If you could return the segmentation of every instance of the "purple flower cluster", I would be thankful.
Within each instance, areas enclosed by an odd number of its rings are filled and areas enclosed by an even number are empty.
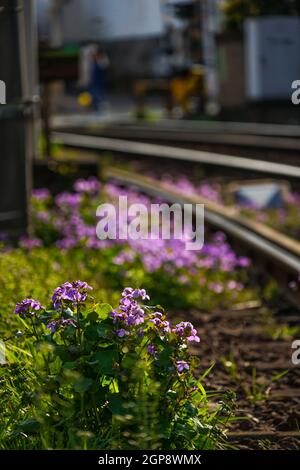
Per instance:
[[[100,185],[98,179],[94,177],[91,177],[87,179],[78,179],[74,184],[74,190],[78,193],[83,193],[92,195],[96,195],[99,193]]]
[[[163,320],[163,314],[160,312],[154,312],[151,319],[149,321],[154,324],[157,330],[160,334],[165,334],[170,332],[171,331],[169,322],[167,320]]]
[[[41,247],[43,244],[41,240],[35,237],[31,237],[23,236],[22,238],[21,236],[19,243],[21,247],[27,250],[31,251],[32,249]]]
[[[48,330],[49,328],[52,334],[53,333],[57,331],[58,329],[62,329],[67,327],[70,326],[76,327],[76,324],[74,320],[72,319],[64,319],[62,318],[58,320],[52,320],[47,326]]]
[[[186,194],[193,196],[199,195],[219,205],[224,205],[221,194],[220,188],[215,184],[211,184],[206,182],[202,183],[198,186],[196,185],[186,177],[181,177],[177,179],[172,178],[168,175],[165,175],[162,181],[166,186],[172,189],[180,190]]]
[[[135,289],[128,287],[123,290],[120,302],[119,307],[111,312],[114,323],[120,322],[128,327],[129,326],[139,325],[145,322],[146,318],[145,312],[138,303],[137,299],[148,300],[149,297],[144,289]],[[176,325],[175,328],[171,329],[170,324],[161,312],[156,311],[147,315],[147,320],[153,324],[158,334],[165,335],[171,332],[175,333],[180,339],[185,339],[190,342],[200,342],[200,339],[194,326],[189,322],[182,322]],[[129,331],[123,327],[117,330],[117,335],[122,338],[128,335]]]
[[[74,185],[75,193],[71,193],[65,192],[58,195],[55,199],[54,214],[54,227],[59,234],[59,238],[55,244],[62,250],[68,250],[75,247],[79,247],[83,246],[89,248],[94,248],[96,249],[103,248],[107,245],[106,241],[101,241],[97,238],[95,229],[96,221],[93,205],[98,194],[100,185],[96,178],[92,177],[86,180],[77,180]],[[89,201],[92,218],[95,222],[92,224],[87,224],[82,213],[82,206],[85,194],[89,196]]]
[[[129,239],[125,241],[120,239],[112,240],[98,240],[95,228],[96,224],[95,209],[99,202],[99,181],[93,177],[86,180],[81,179],[76,181],[74,185],[74,192],[60,194],[55,198],[53,208],[46,209],[39,204],[34,209],[33,215],[39,226],[45,222],[45,230],[52,223],[56,239],[55,243],[61,250],[69,250],[77,247],[91,249],[104,249],[118,245],[120,248],[113,259],[113,263],[119,266],[124,266],[124,270],[130,265],[136,262],[141,263],[146,272],[151,273],[161,270],[168,275],[177,279],[180,284],[187,285],[191,282],[198,282],[197,278],[205,270],[210,272],[223,271],[231,272],[241,267],[246,268],[250,262],[247,257],[238,257],[227,242],[224,234],[220,232],[215,235],[211,242],[206,242],[201,251],[185,250],[186,239],[179,240],[172,238],[168,240],[161,239],[155,240],[135,240]],[[110,202],[121,196],[127,196],[128,204],[139,202],[149,207],[152,201],[149,197],[142,195],[133,188],[123,188],[113,183],[109,183],[103,188]],[[186,178],[180,178],[176,187],[187,192],[200,194],[220,204],[218,188],[207,184],[202,184],[201,189],[197,188]],[[22,246],[31,249],[41,245],[42,241],[37,238],[32,238],[21,242]],[[218,286],[208,282],[204,285],[213,292],[220,293],[226,290],[225,286]],[[45,190],[36,190],[33,197],[49,199],[49,192]],[[117,224],[127,225],[128,221],[126,217],[117,217]],[[165,184],[174,186],[175,182],[165,177]],[[231,283],[227,290],[233,290]],[[117,229],[123,228],[118,225]]]
[[[224,233],[218,232],[213,236],[212,243],[207,243],[203,246],[200,259],[198,265],[202,267],[211,268],[229,272],[239,267],[248,267],[250,263],[249,258],[245,257],[238,257],[232,250],[230,246],[226,241],[226,237]]]
[[[32,191],[32,197],[36,199],[38,201],[44,201],[50,198],[51,196],[51,195],[50,191],[46,188],[42,188],[40,189],[36,189]]]
[[[92,290],[92,287],[85,282],[77,280],[72,283],[67,282],[56,288],[52,297],[53,305],[55,309],[62,307],[64,302],[70,302],[74,304],[79,304],[83,302],[87,299],[87,290]]]
[[[78,280],[71,283],[67,282],[56,288],[52,297],[53,305],[55,309],[57,309],[63,306],[64,302],[78,305],[80,303],[84,302],[87,298],[87,291],[93,288],[86,283],[86,282]],[[27,315],[34,316],[38,312],[46,310],[39,302],[30,298],[28,298],[16,304],[15,313],[23,317]],[[76,321],[71,318],[65,318],[61,317],[58,319],[53,318],[47,325],[47,328],[53,333],[59,329],[65,328],[69,326],[76,327]]]
[[[143,300],[150,300],[150,298],[145,289],[134,289],[130,287],[128,287],[124,289],[122,293],[122,297],[129,299],[131,298],[133,299],[137,299],[141,298]]]
[[[137,325],[144,323],[145,317],[145,312],[140,306],[137,300],[140,299],[148,301],[149,297],[144,289],[134,289],[129,287],[124,289],[122,293],[122,297],[120,301],[119,307],[111,312],[111,316],[113,317],[115,323],[118,321],[128,326]],[[123,332],[122,328],[117,335],[121,337],[125,335],[123,334],[119,335],[120,331]]]
[[[172,364],[179,374],[189,371],[189,364],[185,361],[186,355],[182,346],[184,342],[200,341],[197,331],[190,322],[180,322],[172,329],[163,313],[146,306],[141,307],[140,302],[150,299],[145,289],[126,287],[122,293],[118,308],[111,312],[113,328],[112,333],[119,339],[124,339],[130,335],[134,339],[141,338],[140,345],[142,350],[146,347],[147,354],[155,361],[159,358],[163,343],[172,345],[175,355],[171,357]],[[52,297],[54,308],[59,309],[65,305],[71,307],[83,302],[87,299],[87,291],[93,288],[85,282],[78,280],[71,283],[66,282],[56,288]],[[53,313],[49,321],[49,311],[38,317],[43,324],[47,318],[47,328],[52,334],[70,327],[75,328],[75,334],[80,333],[78,318],[71,315],[66,316],[67,311],[63,313],[58,311]],[[45,309],[39,302],[33,299],[27,298],[15,306],[15,313],[21,316],[28,315],[32,316]]]
[[[200,339],[198,335],[197,336],[197,331],[192,324],[193,323],[187,322],[181,322],[175,326],[176,327],[171,330],[176,334],[177,334],[179,338],[184,339],[185,339],[190,342],[194,341],[195,342],[200,342]]]
[[[28,314],[30,315],[34,315],[37,313],[36,312],[44,310],[44,307],[37,301],[33,299],[29,298],[22,300],[21,302],[16,304],[15,310],[15,314],[17,314],[21,316],[24,316]]]
[[[119,307],[111,312],[114,324],[118,323],[118,329],[114,332],[118,338],[124,339],[133,333],[139,337],[143,337],[149,333],[151,340],[150,344],[147,340],[147,352],[152,359],[157,360],[160,354],[159,347],[155,342],[155,338],[159,337],[160,341],[168,342],[169,339],[175,345],[174,352],[184,342],[200,342],[200,339],[194,326],[189,322],[180,322],[173,329],[163,313],[157,311],[153,312],[145,307],[145,311],[139,305],[138,300],[148,300],[149,297],[144,289],[135,289],[128,287],[123,290]],[[177,357],[173,358],[175,370],[180,374],[187,372],[190,367],[188,363],[176,354]],[[134,329],[130,328],[135,326],[139,327]],[[151,323],[152,329],[148,328]]]
[[[56,202],[57,207],[63,210],[75,209],[79,208],[81,201],[81,195],[76,193],[72,193],[64,192],[59,194],[58,194],[55,199],[55,204]]]

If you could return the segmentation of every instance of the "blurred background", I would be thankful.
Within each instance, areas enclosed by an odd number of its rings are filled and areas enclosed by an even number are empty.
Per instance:
[[[80,91],[87,91],[95,95],[95,87],[101,89],[102,113],[117,113],[136,112],[140,118],[152,113],[172,117],[192,116],[199,119],[207,116],[233,120],[284,122],[298,120],[298,111],[290,104],[291,84],[300,75],[300,2],[296,0],[179,0],[87,0],[36,0],[36,20],[38,27],[39,61],[39,76],[42,83],[52,81],[49,93],[53,112],[78,111],[78,106],[89,108],[89,97],[84,95],[78,98]],[[91,66],[96,48],[101,52],[98,61],[102,62],[102,77],[96,77],[96,87],[92,86]],[[100,105],[93,95],[92,106]]]
[[[100,124],[105,122],[141,120],[155,122],[161,119],[205,121],[299,124],[299,107],[291,102],[292,82],[300,78],[300,0],[143,0],[0,0],[0,78],[6,104],[0,105],[1,173],[3,177],[0,213],[2,223],[24,226],[26,217],[26,191],[31,185],[32,159],[42,153],[49,157],[52,151],[50,141],[51,129],[68,125]]]

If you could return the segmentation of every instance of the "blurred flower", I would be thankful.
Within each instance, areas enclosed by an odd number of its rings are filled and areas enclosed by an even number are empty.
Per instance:
[[[78,179],[74,184],[74,190],[79,193],[85,193],[89,194],[94,195],[98,194],[100,188],[100,184],[98,179],[97,178],[92,176],[93,177],[91,177],[87,179]]]
[[[49,212],[45,211],[37,211],[35,214],[36,217],[39,221],[44,222],[48,222],[50,218],[50,216]]]
[[[30,237],[24,236],[20,238],[19,245],[23,248],[29,250],[29,251],[35,248],[41,247],[43,244],[41,240],[37,238],[33,237]]]
[[[214,282],[210,283],[208,287],[210,287],[208,288],[217,294],[219,294],[223,292],[224,291],[224,287],[221,283],[217,282]]]
[[[81,195],[79,194],[74,194],[66,192],[65,192],[58,194],[55,199],[55,203],[56,203],[58,207],[62,207],[66,206],[74,209],[78,207],[81,201]]]
[[[40,201],[44,201],[50,198],[51,194],[49,190],[46,188],[39,188],[41,189],[36,189],[32,191],[32,197]]]

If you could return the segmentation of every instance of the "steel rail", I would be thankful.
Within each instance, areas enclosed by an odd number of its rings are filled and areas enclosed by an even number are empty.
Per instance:
[[[71,126],[75,128],[79,125],[88,129],[95,126],[102,129],[113,127],[126,128],[138,127],[143,129],[160,130],[168,130],[176,132],[213,133],[239,134],[261,136],[300,137],[300,126],[295,124],[277,124],[265,123],[243,122],[217,121],[204,121],[169,119],[165,118],[150,122],[145,120],[129,119],[130,118],[122,119],[100,120],[93,116],[87,117],[82,117],[82,115],[76,115],[74,120],[69,116],[59,116],[53,120],[53,129],[60,130],[68,128]]]
[[[223,231],[242,242],[252,249],[275,261],[290,272],[300,273],[300,264],[299,245],[295,250],[288,248],[285,242],[286,237],[274,231],[272,232],[277,234],[277,239],[270,240],[263,233],[259,233],[259,229],[257,224],[253,227],[251,223],[239,218],[233,214],[226,208],[222,208],[199,196],[193,196],[185,195],[179,191],[167,188],[161,183],[152,178],[146,177],[133,172],[112,167],[106,170],[106,177],[119,181],[124,184],[129,184],[152,196],[160,197],[171,203],[188,204],[192,204],[193,210],[195,210],[195,203],[205,204],[205,219],[208,224],[223,230]]]
[[[295,152],[300,150],[300,139],[296,137],[287,137],[276,135],[245,134],[228,132],[223,129],[218,132],[201,129],[195,129],[182,127],[180,128],[171,128],[163,126],[135,125],[136,124],[119,126],[112,124],[108,126],[104,125],[98,128],[88,127],[66,128],[64,132],[78,133],[84,135],[91,135],[110,138],[117,138],[129,140],[146,140],[155,143],[168,143],[170,142],[182,145],[186,144],[199,145],[227,145],[235,147],[249,147],[259,149],[271,149],[291,151]]]
[[[60,132],[52,132],[52,139],[59,142],[65,146],[105,151],[116,152],[119,154],[127,154],[143,157],[149,157],[180,160],[185,161],[208,165],[232,168],[250,172],[254,172],[295,179],[300,179],[300,167],[291,165],[230,155],[204,151],[181,148],[170,146],[137,142],[119,139],[106,138],[102,137]]]
[[[293,124],[260,123],[224,121],[195,121],[184,119],[185,120],[164,119],[156,122],[152,122],[150,123],[146,121],[138,122],[140,121],[126,123],[131,125],[139,125],[145,127],[168,129],[176,131],[178,130],[187,131],[216,133],[223,132],[227,133],[269,136],[292,137],[300,137],[300,126]],[[121,124],[126,125],[125,122]]]

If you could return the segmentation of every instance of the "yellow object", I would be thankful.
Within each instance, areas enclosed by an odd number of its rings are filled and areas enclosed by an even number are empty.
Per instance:
[[[92,101],[92,97],[90,93],[86,92],[83,92],[79,94],[78,99],[78,103],[81,105],[79,106],[87,107],[91,105]]]
[[[186,77],[177,77],[171,80],[170,86],[171,94],[172,92],[173,103],[179,104],[184,111],[189,111],[189,99],[193,94],[197,94],[203,97],[204,91],[204,73],[201,67],[199,65],[198,67],[194,67]]]

